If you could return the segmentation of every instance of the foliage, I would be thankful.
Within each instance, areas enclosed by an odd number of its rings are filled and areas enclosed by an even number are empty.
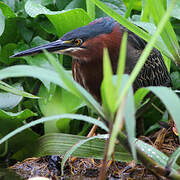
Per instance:
[[[178,1],[168,0],[166,5],[159,0],[145,0],[133,2],[133,0],[114,1],[108,0],[70,0],[59,2],[58,0],[53,2],[49,0],[14,0],[12,1],[4,0],[0,2],[0,20],[1,24],[0,31],[0,79],[4,81],[0,81],[0,121],[1,125],[0,134],[3,138],[0,141],[1,146],[4,147],[3,141],[8,144],[8,149],[1,148],[0,152],[4,156],[11,152],[13,158],[20,160],[31,155],[61,154],[65,155],[63,162],[72,154],[77,156],[103,158],[102,154],[105,143],[105,141],[97,145],[96,139],[107,139],[107,135],[96,136],[88,139],[79,135],[85,136],[90,128],[89,123],[95,124],[105,131],[110,133],[110,142],[108,145],[108,158],[110,158],[112,151],[115,150],[116,160],[128,161],[132,159],[130,155],[131,151],[134,159],[138,157],[148,168],[148,163],[159,168],[165,169],[167,165],[172,168],[170,177],[176,178],[178,166],[176,162],[180,152],[179,148],[170,159],[165,155],[146,143],[136,139],[135,130],[135,121],[149,100],[144,101],[144,98],[150,90],[158,97],[154,102],[163,112],[163,116],[151,107],[147,110],[152,115],[145,114],[141,114],[141,118],[150,120],[145,122],[145,131],[150,132],[160,127],[153,125],[163,119],[168,110],[176,123],[178,131],[180,132],[180,125],[178,120],[180,116],[179,112],[180,104],[179,98],[175,91],[180,90],[180,71],[176,65],[170,61],[172,60],[180,66],[179,44],[180,36],[179,30],[180,18],[180,5]],[[35,56],[13,59],[8,57],[14,53],[32,47],[47,43],[56,39],[71,30],[87,24],[94,18],[109,15],[126,27],[144,39],[149,42],[142,54],[135,68],[130,76],[123,75],[125,62],[127,34],[124,35],[122,43],[120,61],[117,75],[113,75],[107,50],[104,50],[104,77],[101,89],[101,93],[103,101],[102,106],[84,89],[73,80],[71,72],[71,60],[66,56],[58,56],[47,53]],[[173,85],[172,90],[164,87],[156,87],[140,88],[134,95],[131,86],[153,47],[157,47],[163,55],[167,65],[170,70]],[[108,129],[104,122],[100,122],[96,119],[98,115],[110,124],[114,123],[114,127]],[[29,128],[41,123],[44,123],[39,130]],[[63,142],[72,142],[66,145],[66,150],[61,149]],[[124,130],[118,131],[124,124],[127,132],[127,137]],[[121,141],[115,148],[114,145],[117,138]],[[92,147],[96,148],[94,154],[90,153]],[[83,145],[87,148],[87,152],[83,152]],[[142,149],[152,149],[147,152]],[[32,144],[31,148],[26,144]],[[90,147],[92,141],[94,146]],[[75,151],[78,147],[79,152]],[[67,134],[76,134],[76,136],[72,135]],[[81,122],[76,120],[86,121]]]

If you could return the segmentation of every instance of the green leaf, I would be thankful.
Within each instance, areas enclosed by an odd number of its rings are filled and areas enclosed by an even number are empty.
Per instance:
[[[17,18],[9,18],[5,20],[5,28],[3,33],[0,37],[0,44],[3,45],[7,44],[8,43],[16,43],[16,42],[18,39],[19,38],[17,30]]]
[[[115,107],[116,94],[114,93],[115,87],[115,85],[113,83],[113,76],[112,67],[109,55],[107,49],[104,49],[103,62],[103,80],[101,88],[102,99],[104,111],[105,112],[107,117],[108,117],[109,121],[112,121],[113,119],[114,114],[116,110]]]
[[[108,6],[108,7],[112,9],[119,14],[123,16],[124,16],[126,11],[126,7],[123,2],[122,0],[117,0],[119,1],[115,0],[101,0],[101,2],[102,2]],[[103,17],[108,15],[100,9],[98,8],[96,8],[96,17]]]
[[[86,4],[85,0],[72,0],[65,8],[65,10],[69,9],[73,9],[78,8],[86,9]]]
[[[176,38],[176,35],[171,24],[169,20],[167,20],[166,25],[163,29],[161,33],[161,36],[168,49],[171,53],[173,56],[175,61],[179,64],[180,64],[180,57],[179,52],[180,48],[178,42]],[[163,5],[161,1],[162,0],[148,0],[149,5],[150,9],[150,12],[154,22],[156,25],[157,26],[161,20],[164,14],[165,14],[165,10]],[[171,5],[175,5],[176,0],[175,0],[173,1],[172,1]]]
[[[6,44],[6,45],[2,47],[0,54],[0,62],[4,63],[5,65],[9,65],[16,61],[17,61],[17,59],[9,58],[9,56],[11,56],[16,48],[17,48],[17,45],[14,43],[10,43]]]
[[[95,6],[90,0],[86,0],[86,4],[87,12],[90,18],[91,17],[93,19],[95,19]]]
[[[68,0],[64,1],[56,1],[56,5],[59,10],[61,10],[65,9],[65,7],[73,0]]]
[[[172,72],[170,76],[171,76],[171,78],[174,90],[175,89],[180,89],[180,72],[176,71],[177,72]]]
[[[0,109],[5,109],[3,110],[12,109],[20,103],[23,98],[22,96],[13,94],[8,92],[9,93],[5,92],[0,92]],[[23,87],[19,84],[16,84],[15,87],[16,88],[20,91],[23,91]]]
[[[58,74],[55,72],[44,68],[40,68],[35,66],[23,65],[17,65],[10,67],[0,70],[0,79],[3,79],[13,77],[23,77],[25,76],[37,78],[41,80],[45,80],[56,84],[68,90],[66,86],[64,84],[60,79]]]
[[[84,115],[70,114],[62,114],[64,115],[59,115],[48,117],[42,118],[31,122],[26,124],[25,125],[18,128],[13,131],[2,138],[0,140],[0,144],[4,143],[6,141],[10,138],[19,133],[28,128],[36,125],[42,123],[49,121],[57,120],[61,119],[62,121],[64,118],[80,120],[90,123],[91,123],[98,126],[108,132],[108,129],[104,123],[98,120]]]
[[[134,6],[135,0],[130,0],[129,4],[128,2],[128,6],[125,16],[125,18],[129,18],[132,10]]]
[[[16,42],[15,41],[17,37],[16,26],[16,16],[15,14],[8,5],[3,2],[0,2],[0,25],[1,23],[0,28],[0,43],[1,45],[9,42],[10,43]],[[6,17],[6,21],[5,19]]]
[[[38,139],[35,143],[30,146],[28,150],[27,157],[32,156],[38,156],[51,155],[58,154],[63,155],[69,150],[76,144],[85,141],[87,142],[79,146],[77,150],[73,152],[72,156],[84,158],[90,158],[103,159],[104,155],[104,150],[106,141],[102,139],[93,139],[89,141],[86,140],[89,138],[86,137],[68,134],[56,133],[52,133],[43,136]],[[132,159],[131,155],[121,146],[120,145],[116,145],[114,153],[114,159],[117,160],[127,162],[131,161]],[[101,135],[104,136],[106,135]]]
[[[175,6],[172,12],[171,16],[180,20],[180,1],[177,1]],[[167,8],[172,2],[172,0],[167,0]]]
[[[108,153],[108,157],[112,154],[114,147],[115,142],[121,125],[122,122],[123,124],[123,118],[125,118],[126,131],[127,131],[129,143],[133,157],[135,160],[136,158],[136,151],[134,146],[135,130],[135,122],[136,124],[135,115],[135,110],[134,101],[133,92],[132,88],[130,88],[127,95],[123,97],[123,101],[121,103],[118,108],[113,126],[112,132],[110,140]],[[121,86],[119,93],[120,94],[122,90],[125,86],[129,77],[126,75],[124,75],[122,79]]]
[[[120,130],[121,125],[123,122],[124,113],[125,109],[126,99],[127,99],[126,94],[125,94],[122,101],[119,105],[117,109],[117,110],[114,122],[113,123],[112,131],[110,139],[108,153],[108,157],[110,157],[112,155],[114,148],[117,136]],[[119,94],[121,94],[122,90],[125,86],[129,77],[128,75],[125,75],[122,77],[120,89],[118,87],[119,91]],[[118,101],[118,99],[115,100]]]
[[[157,97],[159,97],[163,104],[164,104],[171,115],[176,124],[176,126],[179,133],[180,131],[180,120],[179,122],[180,113],[179,108],[180,110],[180,100],[178,96],[170,89],[166,87],[147,87],[147,89],[148,89],[154,93]]]
[[[78,110],[77,109],[83,106],[82,101],[77,97],[60,87],[56,87],[55,90],[56,91],[52,94],[51,95],[43,85],[40,89],[38,95],[40,97],[42,97],[38,100],[40,109],[44,116],[50,116],[60,114],[70,113],[74,113]],[[45,133],[58,132],[64,132],[69,133],[69,127],[70,119],[65,119],[62,121],[54,121],[45,123]]]
[[[40,4],[39,4],[33,0],[28,0],[25,5],[25,9],[28,15],[32,17],[35,17],[40,14],[45,14],[54,26],[56,29],[58,36],[60,37],[67,32],[74,29],[88,24],[91,20],[90,18],[84,10],[82,9],[65,10],[61,11],[51,11],[45,7]]]
[[[131,149],[132,155],[135,161],[137,159],[136,154],[135,144],[134,140],[136,136],[135,134],[136,130],[136,124],[135,113],[135,109],[133,93],[133,89],[131,87],[128,92],[127,97],[125,108],[124,116],[125,120],[125,124],[127,133],[128,139]]]
[[[124,72],[126,60],[126,52],[127,42],[127,38],[128,34],[125,32],[123,35],[123,36],[120,49],[120,53],[118,62],[117,75],[117,83],[116,87],[117,91],[116,89],[117,96],[119,96],[119,92],[121,87],[121,82]]]
[[[4,14],[3,16],[1,9],[0,12],[0,20],[1,24],[0,29],[0,37],[3,33],[5,28],[5,19]]]
[[[155,33],[156,29],[155,23],[154,25],[152,22],[145,22],[137,21],[133,21],[131,22],[137,25],[137,26],[142,28],[148,32],[152,35]],[[160,42],[159,47],[160,45],[161,50],[164,49],[167,53],[168,51],[168,53],[172,59],[172,56],[169,51],[166,45],[160,36],[157,38],[158,42]],[[165,55],[164,57],[166,57]]]
[[[149,22],[149,3],[148,5],[147,0],[142,0],[142,7],[141,16],[140,20],[145,22]]]
[[[8,124],[8,121],[12,123],[11,125],[13,128],[14,130],[15,128],[13,124],[13,122],[17,123],[14,121],[22,122],[26,119],[33,116],[38,116],[36,115],[38,114],[34,113],[28,109],[21,111],[17,113],[7,112],[1,109],[0,110],[0,119],[2,120],[0,120],[3,125],[3,121],[6,124]],[[6,131],[11,132],[5,128],[3,127],[5,127],[7,126],[3,126],[1,127],[0,128],[1,130],[1,134],[5,134],[3,133],[2,132],[8,132]],[[4,128],[4,130],[2,129]]]
[[[2,11],[2,12],[6,18],[13,18],[17,16],[15,14],[8,5],[3,2],[0,2],[0,8]]]
[[[1,135],[5,136],[7,134],[19,127],[23,125],[24,123],[23,121],[26,119],[37,115],[38,114],[34,113],[28,109],[25,110],[17,113],[7,112],[0,109],[0,125],[1,123],[0,129]],[[27,143],[30,143],[38,137],[40,137],[30,129],[28,129],[15,136],[9,140],[8,141],[8,153],[14,153],[24,147]]]
[[[21,89],[23,89],[19,87],[20,85],[21,84],[17,84],[17,83],[12,86],[11,86],[6,83],[2,81],[0,81],[0,89],[2,89],[3,90],[11,93],[14,94],[25,97],[30,98],[38,98],[38,97],[24,91],[20,90]],[[19,88],[19,89],[17,88],[18,86]]]
[[[34,33],[35,30],[29,28],[29,25],[26,24],[28,24],[25,18],[21,18],[21,19],[19,18],[17,22],[18,30],[19,31],[22,38],[21,37],[21,41],[22,39],[27,43],[29,44],[32,40]],[[36,26],[38,26],[32,23],[31,24],[32,27]],[[29,23],[30,25],[30,22]],[[39,24],[38,25],[39,27]]]
[[[135,101],[135,105],[136,109],[139,109],[141,107],[142,103],[143,100],[146,95],[148,94],[149,90],[147,89],[142,88],[138,89],[135,93],[134,97]]]
[[[137,10],[141,10],[142,7],[141,0],[134,0],[133,7],[133,9]],[[133,0],[123,0],[124,3],[127,7],[130,6],[130,5],[132,1]]]

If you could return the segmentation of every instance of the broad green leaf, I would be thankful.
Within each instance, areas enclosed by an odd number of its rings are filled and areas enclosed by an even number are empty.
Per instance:
[[[31,17],[35,17],[40,14],[45,14],[54,26],[56,29],[58,36],[60,37],[67,32],[74,29],[88,24],[91,20],[85,11],[82,9],[65,10],[61,11],[51,11],[45,7],[40,4],[39,4],[33,0],[28,0],[25,6],[25,9],[29,16],[30,15]]]
[[[86,0],[86,4],[87,12],[90,18],[91,17],[93,19],[95,19],[95,6],[90,0]]]
[[[149,22],[149,3],[148,5],[147,0],[142,0],[142,5],[141,16],[140,20],[143,22],[144,21],[145,22]]]
[[[86,4],[85,0],[72,0],[65,8],[64,10],[71,9],[81,8],[85,10],[86,8]]]
[[[27,157],[32,156],[38,156],[51,155],[58,154],[63,155],[69,150],[76,144],[80,142],[87,141],[87,143],[82,144],[77,150],[73,152],[72,156],[84,158],[90,158],[103,159],[104,157],[104,150],[106,141],[102,139],[92,139],[90,142],[86,140],[89,139],[87,137],[68,134],[56,133],[52,133],[43,136],[39,138],[36,142],[27,148]],[[132,159],[131,155],[121,146],[120,145],[116,145],[114,153],[114,159],[117,160],[127,162],[131,161]]]
[[[142,7],[141,0],[134,0],[134,1],[132,9],[139,10],[141,10]],[[127,7],[131,4],[132,0],[123,0],[124,3]]]
[[[8,112],[1,110],[0,111],[0,125],[1,123],[0,129],[1,135],[5,136],[7,134],[19,127],[23,125],[24,123],[23,121],[30,117],[36,116],[38,114],[34,113],[28,109],[25,110],[17,113]],[[30,143],[35,140],[39,136],[30,129],[26,129],[25,131],[18,134],[9,140],[8,141],[8,152],[14,153],[25,146],[27,144],[25,143]],[[2,146],[1,144],[0,146]]]
[[[16,40],[17,35],[16,28],[16,16],[15,14],[8,5],[3,2],[0,2],[0,36],[3,34],[3,36],[1,37],[0,38],[0,44],[5,44],[7,42],[11,43],[16,41],[12,41],[15,40]],[[6,21],[5,19],[6,17]]]
[[[148,93],[149,91],[147,89],[142,88],[138,89],[135,93],[134,97],[135,101],[135,105],[136,109],[139,109],[141,107],[142,103],[142,102],[144,98]]]
[[[17,30],[17,18],[9,18],[5,20],[5,28],[2,35],[0,37],[0,44],[3,45],[7,44],[8,43],[16,43],[19,37]]]
[[[172,12],[171,16],[180,20],[180,1],[177,1],[175,6]],[[167,0],[167,8],[172,2],[172,0]]]
[[[60,79],[58,74],[55,72],[47,69],[41,68],[35,66],[23,65],[17,65],[10,67],[0,70],[0,80],[12,77],[23,77],[25,76],[37,78],[41,80],[45,80],[56,84],[68,90],[64,84]]]
[[[56,2],[56,6],[57,6],[59,10],[61,10],[65,9],[65,8],[72,0],[61,1],[57,0]]]
[[[128,7],[127,5],[127,10],[125,14],[125,18],[129,18],[131,14],[132,9],[134,8],[134,4],[136,3],[135,0],[129,0]]]
[[[25,39],[24,40],[27,44],[31,44],[29,43],[31,42],[34,35],[34,30],[29,28],[27,24],[27,20],[25,18],[21,18],[20,20],[20,18],[17,20],[18,32],[20,32],[21,38],[21,40]],[[31,25],[32,27],[37,26],[38,29],[39,23],[38,25],[34,25],[31,21],[32,25]]]
[[[0,2],[0,8],[2,12],[6,18],[13,18],[17,16],[15,14],[8,5],[3,2]]]
[[[39,102],[39,106],[44,116],[50,116],[60,114],[70,113],[74,113],[78,110],[77,109],[83,106],[82,101],[77,97],[60,87],[56,87],[55,92],[52,94],[48,94],[51,92],[48,92],[46,88],[43,86],[41,86],[38,96],[41,97],[38,101]],[[59,121],[47,122],[45,125],[45,133],[56,132],[64,132],[69,133],[69,127],[70,119],[64,119],[63,121]]]
[[[112,9],[119,14],[123,16],[124,16],[126,12],[126,8],[127,9],[122,0],[117,0],[119,1],[115,0],[101,0],[101,2],[102,2],[110,8]],[[103,17],[108,15],[100,9],[98,8],[96,8],[96,17]],[[91,0],[87,0],[89,1]]]
[[[83,26],[87,25],[91,20],[89,16],[87,14],[83,9],[75,9],[71,10],[68,10],[63,12],[59,14],[53,15],[47,15],[47,16],[56,29],[58,36],[60,37],[67,32],[71,31],[72,30],[80,27]],[[70,22],[69,20],[70,18]]]
[[[9,65],[16,61],[17,61],[17,59],[11,58],[8,57],[11,56],[16,48],[17,48],[17,45],[14,43],[10,43],[6,44],[6,45],[2,47],[0,54],[0,62],[6,64],[4,65]]]
[[[5,109],[3,110],[12,109],[20,103],[23,98],[22,96],[13,94],[8,92],[0,92],[0,109]],[[16,84],[15,87],[16,88],[20,91],[23,91],[23,87],[19,84]]]
[[[176,71],[174,72],[172,72],[170,76],[171,76],[173,87],[175,89],[180,89],[180,72]]]
[[[8,123],[8,122],[12,122],[12,124],[9,123],[10,124],[11,126],[12,127],[8,130],[9,127],[3,126],[0,127],[1,129],[1,134],[5,134],[2,132],[8,133],[6,132],[10,132],[11,129],[15,129],[14,124],[13,126],[13,122],[15,123],[19,122],[23,122],[26,119],[30,117],[35,116],[38,114],[34,113],[28,109],[21,111],[17,113],[7,112],[1,109],[0,110],[0,120],[2,124],[4,124],[2,123],[8,124]]]
[[[90,123],[91,123],[98,126],[107,132],[108,132],[108,129],[106,125],[102,122],[98,120],[84,115],[70,114],[61,114],[63,115],[59,115],[47,117],[41,118],[39,119],[26,124],[16,129],[8,134],[2,138],[0,140],[0,144],[4,143],[6,141],[10,138],[26,129],[30,127],[34,126],[38,124],[43,123],[48,121],[59,120],[61,119],[62,121],[64,118],[80,120]]]
[[[154,93],[162,102],[164,104],[171,115],[176,124],[176,126],[179,133],[180,131],[180,120],[179,122],[180,113],[179,108],[180,110],[180,100],[178,96],[170,89],[166,87],[147,87],[147,89],[148,89]]]

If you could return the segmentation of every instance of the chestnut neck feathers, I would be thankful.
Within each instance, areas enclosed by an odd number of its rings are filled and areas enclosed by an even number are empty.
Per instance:
[[[101,102],[100,90],[100,86],[103,78],[103,49],[104,47],[108,48],[109,53],[111,61],[113,72],[115,75],[117,68],[118,63],[119,51],[123,34],[126,30],[128,32],[128,36],[127,49],[126,60],[125,73],[130,74],[137,62],[142,52],[146,45],[146,42],[141,38],[136,35],[115,21],[113,21],[113,25],[111,25],[112,29],[109,33],[102,33],[97,35],[93,37],[88,38],[82,45],[86,47],[88,51],[74,52],[78,54],[72,63],[72,68],[74,79],[79,83],[86,89],[100,102]],[[136,79],[133,85],[134,91],[141,87],[152,86],[171,86],[171,80],[163,59],[160,53],[157,49],[153,48],[153,49],[146,62]],[[104,21],[107,21],[109,19],[104,18]],[[90,30],[91,26],[90,24],[89,28]],[[102,21],[102,17],[100,20]]]

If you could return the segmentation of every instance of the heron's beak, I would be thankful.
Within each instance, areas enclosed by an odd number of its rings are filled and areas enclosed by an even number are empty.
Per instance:
[[[45,45],[43,45],[29,49],[28,49],[24,51],[19,52],[11,56],[11,58],[18,57],[33,55],[38,54],[43,52],[43,50],[47,50],[49,52],[57,52],[61,54],[62,52],[62,55],[64,51],[72,47],[72,45],[71,41],[66,41],[59,40],[52,42]]]

